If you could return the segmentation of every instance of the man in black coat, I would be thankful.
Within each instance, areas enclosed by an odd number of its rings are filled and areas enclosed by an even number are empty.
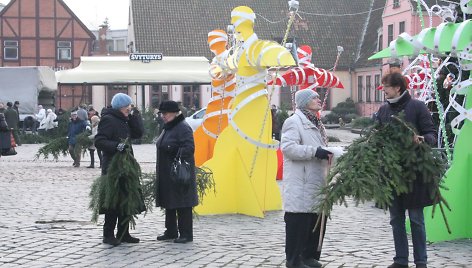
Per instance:
[[[18,126],[19,122],[18,119],[19,117],[17,112],[13,107],[12,101],[7,103],[7,108],[5,112],[5,117],[6,121],[12,132],[14,137],[15,143],[20,146],[21,144],[19,137]]]
[[[390,223],[392,227],[396,254],[394,258],[394,262],[389,268],[408,268],[408,241],[405,226],[405,212],[408,210],[411,226],[414,256],[414,261],[417,268],[425,268],[427,264],[426,235],[423,211],[424,207],[432,205],[434,201],[430,198],[429,191],[429,185],[425,184],[418,178],[413,185],[413,189],[411,193],[394,196],[390,210]],[[387,123],[391,120],[391,116],[403,112],[405,116],[405,120],[413,125],[419,134],[411,138],[417,143],[425,142],[433,146],[437,143],[437,130],[433,123],[431,115],[425,104],[421,101],[412,99],[409,93],[406,89],[406,82],[401,73],[391,73],[386,75],[382,79],[383,89],[387,102],[386,104],[382,105],[376,115],[375,119],[382,123]]]
[[[102,110],[102,116],[95,139],[95,144],[96,148],[102,150],[102,175],[107,174],[108,167],[114,155],[124,151],[127,145],[122,143],[126,138],[127,140],[141,138],[144,132],[142,117],[139,113],[135,113],[131,114],[131,107],[132,99],[128,95],[121,93],[117,93],[112,99],[111,104],[112,108],[107,108]],[[105,220],[103,228],[103,243],[113,245],[117,245],[121,242],[132,243],[139,243],[139,239],[131,236],[129,232],[129,215],[120,215],[114,211],[104,211],[105,216]],[[114,230],[118,220],[117,236],[114,235]]]
[[[198,204],[198,200],[195,173],[195,163],[194,154],[195,148],[192,128],[187,123],[177,103],[173,101],[163,101],[159,107],[159,111],[162,115],[164,123],[163,130],[156,143],[157,152],[156,173],[157,178],[156,189],[156,205],[165,208],[165,224],[166,230],[163,235],[157,237],[157,240],[172,240],[176,243],[185,243],[193,241],[193,233],[192,208]],[[181,160],[189,162],[191,169],[191,180],[188,185],[182,186],[175,182],[171,177],[171,166],[179,150],[181,153]]]

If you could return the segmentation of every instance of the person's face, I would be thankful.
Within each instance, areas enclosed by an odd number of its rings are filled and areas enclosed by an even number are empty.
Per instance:
[[[320,101],[319,97],[315,97],[308,102],[307,107],[308,110],[315,113],[321,110],[321,99]]]
[[[120,108],[120,112],[126,117],[128,117],[131,111],[131,103],[130,105]]]
[[[383,84],[383,89],[385,97],[385,98],[390,99],[398,97],[401,95],[400,92],[400,87],[398,86],[395,87],[390,85],[385,84],[384,86]]]
[[[72,116],[71,114],[71,118],[74,122],[76,120],[78,116],[76,115],[78,114],[73,114]]]
[[[162,116],[164,123],[167,123],[173,120],[177,117],[178,113],[179,112],[164,112],[163,111]]]

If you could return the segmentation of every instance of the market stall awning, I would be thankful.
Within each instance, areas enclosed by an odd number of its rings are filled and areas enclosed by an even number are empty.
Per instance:
[[[211,79],[209,72],[209,61],[204,57],[163,57],[162,60],[152,60],[147,63],[137,60],[132,60],[127,56],[107,56],[105,57],[81,57],[81,63],[74,69],[60,71],[56,72],[56,78],[59,84],[165,84],[211,84]]]

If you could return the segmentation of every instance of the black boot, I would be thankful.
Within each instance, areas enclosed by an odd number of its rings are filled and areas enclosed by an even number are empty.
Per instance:
[[[119,216],[118,218],[117,237],[121,242],[128,243],[138,243],[141,241],[137,238],[133,237],[129,234],[129,221],[126,221],[126,217],[122,216]]]
[[[103,243],[115,246],[119,245],[121,243],[119,239],[115,238],[114,234],[115,224],[116,226],[117,217],[115,214],[111,213],[105,213],[105,221],[103,227]]]

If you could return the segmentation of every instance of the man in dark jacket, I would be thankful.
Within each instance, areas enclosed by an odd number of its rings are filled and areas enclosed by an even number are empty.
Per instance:
[[[417,268],[422,268],[427,267],[426,236],[423,211],[424,207],[434,204],[429,195],[429,187],[417,178],[414,183],[412,192],[407,194],[396,195],[389,210],[390,212],[390,223],[392,227],[396,254],[394,258],[394,262],[389,268],[408,268],[408,241],[405,226],[405,212],[408,210],[411,226],[414,256],[414,261]],[[436,144],[437,131],[433,124],[432,117],[425,104],[421,101],[412,99],[409,93],[406,89],[406,83],[404,78],[401,73],[390,73],[382,78],[383,89],[387,103],[380,107],[375,119],[382,123],[387,123],[391,120],[391,116],[403,112],[405,116],[405,120],[413,125],[419,134],[411,138],[417,143],[427,142],[430,146]]]
[[[132,99],[127,94],[119,93],[112,98],[111,104],[111,108],[102,109],[102,117],[98,126],[98,130],[95,139],[95,145],[97,149],[102,150],[102,175],[107,174],[108,167],[113,157],[116,153],[123,152],[127,146],[122,142],[126,139],[137,139],[142,137],[144,130],[142,118],[139,112],[135,112],[131,115],[131,107]],[[103,243],[109,244],[115,246],[122,242],[129,243],[139,243],[139,239],[131,236],[129,233],[129,215],[120,215],[115,211],[104,211],[105,216],[105,220],[103,228]],[[114,230],[118,220],[118,225],[116,237],[114,236]]]
[[[20,104],[19,101],[15,101],[13,107],[13,108],[17,113],[18,115],[18,129],[20,129],[20,125],[19,123],[20,123],[19,108]]]
[[[84,132],[87,126],[87,122],[79,119],[76,111],[75,111],[71,113],[71,121],[69,122],[68,129],[68,149],[72,159],[73,159],[74,163],[73,164],[74,167],[80,167],[80,162],[81,156],[80,147],[81,146],[77,145],[76,136],[81,133]]]
[[[18,126],[19,122],[18,119],[18,115],[17,111],[13,108],[13,104],[10,102],[7,103],[7,108],[5,112],[5,119],[13,134],[15,142],[19,147],[21,144],[19,137]]]

